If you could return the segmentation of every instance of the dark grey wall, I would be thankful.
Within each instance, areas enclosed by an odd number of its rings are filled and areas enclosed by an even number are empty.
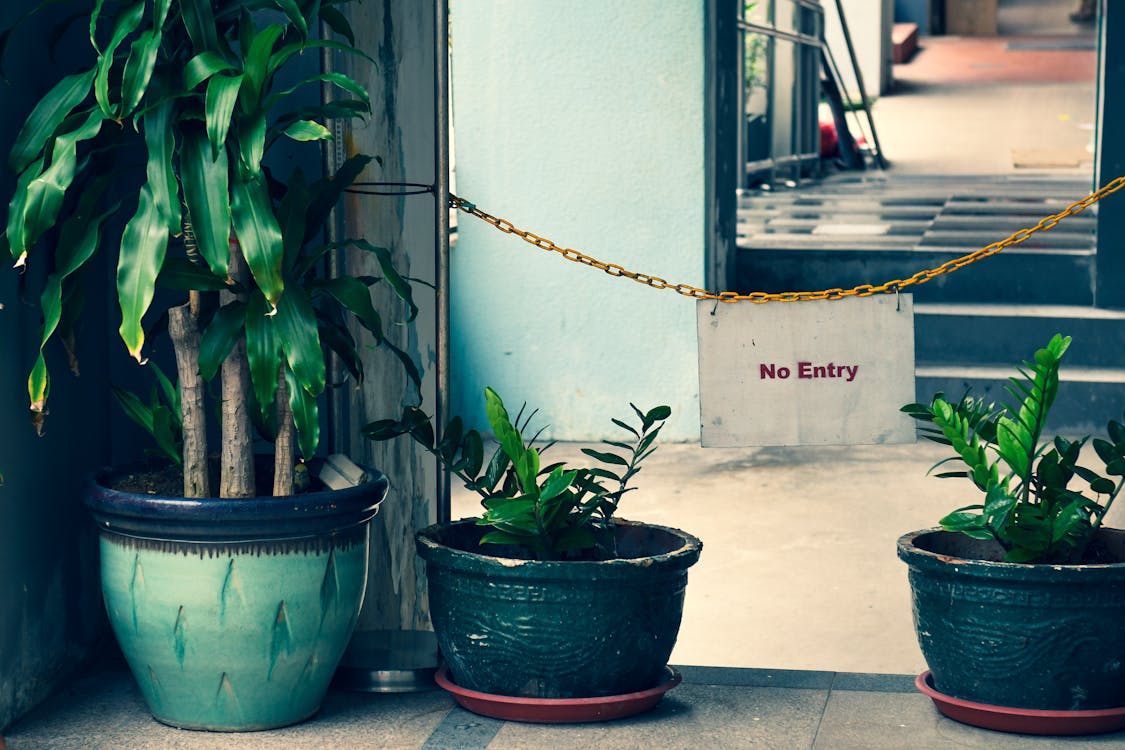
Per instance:
[[[36,293],[24,298],[23,285],[35,289],[34,281],[46,270],[33,265],[26,279],[17,275],[7,258],[0,258],[0,470],[6,480],[0,488],[0,731],[50,691],[87,652],[105,628],[98,587],[96,542],[77,495],[82,478],[108,459],[109,434],[105,360],[107,311],[104,298],[89,298],[83,322],[86,335],[79,344],[82,377],[73,379],[60,352],[52,350],[53,385],[45,436],[38,438],[27,420],[26,375],[34,361],[40,316]],[[67,63],[50,61],[42,39],[50,19],[43,19],[15,36],[4,60],[10,83],[0,85],[0,144],[10,144],[36,96],[45,89],[45,77],[53,78]],[[5,2],[0,10],[0,28],[7,28],[29,2]],[[7,205],[13,180],[4,169],[0,198]],[[108,274],[104,266],[89,269],[92,274]]]

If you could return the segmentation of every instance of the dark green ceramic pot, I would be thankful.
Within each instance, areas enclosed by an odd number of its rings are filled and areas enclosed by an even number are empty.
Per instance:
[[[498,548],[478,545],[484,529],[469,520],[428,527],[417,534],[417,549],[426,562],[432,620],[443,657],[457,686],[490,694],[536,698],[576,698],[620,695],[653,688],[660,679],[678,634],[689,567],[697,561],[703,544],[698,539],[672,528],[618,521],[618,546],[622,559],[598,562],[573,561],[545,562],[497,557],[486,553]]]
[[[898,540],[898,555],[908,564],[915,623],[921,648],[938,691],[957,698],[1002,707],[1054,710],[1092,710],[1125,707],[1125,531],[1101,529],[1087,553],[1088,564],[1058,565],[1005,563],[998,544],[970,539],[960,534],[933,529],[906,534]]]
[[[232,731],[261,730],[300,722],[317,711],[357,621],[366,582],[368,551],[368,526],[388,488],[387,479],[376,472],[372,480],[357,488],[242,500],[190,499],[133,494],[110,489],[112,476],[105,473],[89,486],[86,501],[100,531],[102,588],[109,619],[118,642],[154,718],[180,728]]]

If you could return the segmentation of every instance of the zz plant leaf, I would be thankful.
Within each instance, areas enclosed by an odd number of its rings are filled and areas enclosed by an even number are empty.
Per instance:
[[[461,479],[466,488],[479,493],[484,510],[477,524],[491,528],[481,538],[482,544],[516,545],[538,560],[596,556],[613,557],[613,517],[622,496],[631,489],[628,482],[641,470],[641,462],[655,451],[654,441],[672,410],[662,405],[645,412],[630,404],[640,421],[634,425],[616,418],[611,421],[626,433],[624,439],[602,441],[610,450],[582,449],[601,465],[593,467],[568,467],[560,463],[543,465],[541,457],[551,445],[537,447],[539,431],[525,437],[535,413],[510,415],[499,395],[490,388],[485,388],[486,413],[498,446],[486,462],[483,439],[476,430],[465,430],[462,419],[455,417],[445,427],[441,440],[435,443],[435,431],[429,419],[418,407],[406,407],[400,420],[380,420],[364,427],[366,437],[381,441],[407,434]]]
[[[963,507],[940,519],[941,527],[978,539],[994,541],[1003,548],[1005,561],[1027,563],[1071,563],[1080,561],[1093,536],[1125,482],[1125,426],[1113,420],[1107,424],[1107,439],[1093,439],[1091,448],[1104,465],[1102,472],[1078,464],[1087,436],[1073,441],[1059,436],[1050,441],[1043,439],[1048,417],[1058,391],[1060,363],[1072,340],[1058,333],[1009,379],[1005,390],[1011,399],[1005,404],[988,404],[967,395],[954,405],[938,392],[929,404],[908,404],[901,410],[919,422],[919,432],[924,438],[953,447],[955,455],[938,463],[932,470],[951,461],[960,461],[966,470],[938,473],[938,477],[968,477],[984,495],[982,503]],[[1076,479],[1085,485],[1089,495],[1069,486]]]

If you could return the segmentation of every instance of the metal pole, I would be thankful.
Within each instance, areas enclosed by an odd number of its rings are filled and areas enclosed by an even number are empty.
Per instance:
[[[836,4],[843,34],[855,74],[862,105],[868,122],[875,152],[876,163],[882,169],[886,169],[889,165],[883,154],[878,138],[866,92],[863,78],[852,41],[843,6],[843,0],[836,0]]]
[[[448,0],[435,0],[434,106],[435,118],[435,239],[437,356],[435,421],[440,426],[447,423],[450,407],[450,339],[449,206],[449,85]],[[437,488],[436,519],[440,524],[451,520],[451,477],[449,471],[439,463]]]

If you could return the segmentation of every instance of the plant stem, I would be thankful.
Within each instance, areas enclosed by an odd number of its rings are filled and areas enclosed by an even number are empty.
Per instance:
[[[289,403],[287,382],[285,376],[285,368],[283,364],[279,369],[277,389],[275,399],[275,420],[277,427],[275,446],[273,492],[274,496],[284,496],[294,494],[294,445],[295,431],[292,411]]]
[[[208,449],[204,395],[204,384],[199,373],[199,334],[197,320],[192,308],[193,304],[189,303],[169,309],[169,332],[175,353],[178,371],[182,417],[184,498],[198,498],[210,496],[210,482],[208,462]]]
[[[252,445],[252,426],[247,401],[251,386],[244,333],[238,339],[222,366],[221,374],[222,390],[221,413],[222,435],[220,497],[229,498],[240,498],[251,497],[256,494]],[[230,242],[230,276],[245,289],[250,281],[250,273],[237,242]],[[237,299],[236,295],[223,290],[220,294],[220,301],[225,304]]]

